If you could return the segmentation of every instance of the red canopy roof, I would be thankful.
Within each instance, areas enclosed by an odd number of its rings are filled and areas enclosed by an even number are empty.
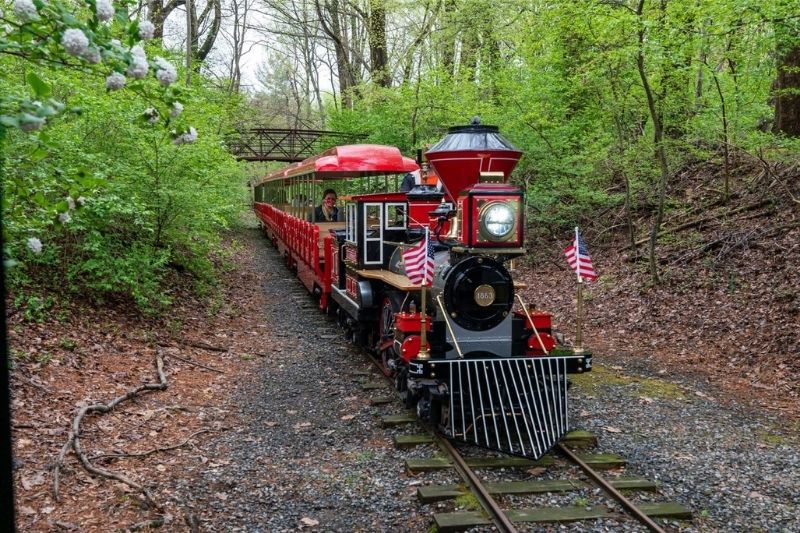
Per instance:
[[[299,176],[305,176],[311,174],[314,179],[336,179],[412,172],[420,168],[412,158],[403,156],[397,147],[361,144],[340,146],[334,147],[320,154],[271,173],[259,181],[256,185],[276,180]]]

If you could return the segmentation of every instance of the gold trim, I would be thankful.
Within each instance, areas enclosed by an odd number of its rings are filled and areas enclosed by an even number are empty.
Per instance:
[[[475,289],[473,294],[473,298],[476,304],[482,307],[486,307],[494,303],[496,296],[494,288],[490,285],[486,284],[482,284]]]

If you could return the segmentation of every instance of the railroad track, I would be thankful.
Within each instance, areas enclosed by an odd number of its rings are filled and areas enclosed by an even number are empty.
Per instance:
[[[381,423],[385,428],[417,424],[423,432],[395,435],[394,442],[397,447],[405,448],[423,445],[436,445],[441,452],[440,456],[405,460],[407,472],[423,476],[425,472],[454,469],[462,479],[462,484],[431,484],[417,487],[417,496],[421,503],[428,504],[457,500],[475,503],[478,508],[434,513],[433,522],[440,533],[492,526],[499,532],[517,532],[517,525],[570,522],[609,519],[617,521],[635,520],[651,531],[665,531],[653,518],[680,520],[692,519],[691,511],[680,504],[671,502],[653,503],[635,503],[620,491],[656,493],[658,485],[644,478],[615,476],[608,480],[598,471],[623,468],[627,461],[617,455],[589,452],[597,443],[595,436],[583,431],[572,431],[556,446],[555,452],[535,461],[518,457],[489,455],[485,451],[462,445],[458,448],[419,421],[412,412],[382,416]],[[572,493],[586,494],[598,487],[607,497],[616,501],[623,512],[602,504],[590,505],[588,496],[574,497],[572,505],[520,505],[513,502],[541,499],[545,495],[559,494],[566,498]],[[363,391],[384,391],[391,387],[392,395],[373,398],[373,405],[397,404],[392,383],[384,378],[376,362],[372,360],[376,373],[362,372],[358,374]],[[503,468],[503,477],[526,478],[513,481],[502,481],[490,473]],[[530,476],[548,471],[549,478],[530,480]],[[478,475],[478,470],[489,474]]]
[[[413,412],[382,416],[381,423],[385,428],[416,423],[424,432],[394,436],[395,446],[402,448],[428,444],[435,444],[444,455],[430,458],[406,460],[406,470],[413,474],[453,468],[463,480],[462,484],[426,485],[417,488],[417,497],[424,504],[447,501],[472,496],[480,509],[455,510],[433,514],[433,521],[439,533],[493,526],[499,532],[515,532],[519,524],[561,523],[602,519],[624,520],[626,516],[604,505],[588,505],[588,499],[580,505],[507,507],[503,505],[514,498],[585,491],[597,486],[610,497],[617,501],[629,518],[637,521],[651,531],[664,532],[663,528],[655,522],[654,518],[688,520],[692,518],[691,511],[680,504],[671,502],[634,504],[620,490],[655,492],[658,484],[645,479],[633,477],[617,477],[608,482],[598,471],[624,467],[627,462],[615,454],[581,453],[572,450],[586,450],[596,445],[596,438],[587,432],[578,431],[567,434],[554,450],[564,459],[559,461],[554,454],[548,454],[536,461],[512,456],[497,457],[478,454],[465,457],[460,450],[429,427],[421,423]],[[370,371],[355,372],[354,376],[360,381],[362,390],[390,392],[371,399],[373,405],[397,405],[399,401],[392,381],[383,374],[377,361],[364,352],[372,366]],[[518,477],[531,478],[531,469],[549,469],[560,465],[568,473],[564,479],[544,479],[509,481],[493,481],[487,476],[480,477],[475,470],[488,471],[503,469],[505,473],[516,471]],[[305,310],[311,311],[315,307],[306,300],[308,293],[299,288],[291,296]],[[588,480],[568,472],[568,465],[578,466]]]

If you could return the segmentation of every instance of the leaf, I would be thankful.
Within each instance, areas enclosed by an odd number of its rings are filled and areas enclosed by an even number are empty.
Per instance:
[[[527,470],[526,472],[530,475],[534,476],[538,476],[542,474],[546,471],[546,467],[538,466]]]
[[[11,128],[19,128],[19,122],[17,118],[12,116],[4,115],[0,115],[0,124],[6,127]]]
[[[312,518],[306,517],[305,517],[301,519],[301,523],[304,525],[312,527],[315,526],[319,525],[319,521]]]
[[[345,415],[341,417],[341,420],[347,421],[352,419],[355,418],[355,415],[351,415],[353,414],[349,415]]]
[[[603,429],[608,432],[613,433],[620,433],[623,431],[622,430],[612,426],[605,426]]]
[[[26,77],[27,81],[31,86],[37,96],[41,98],[45,98],[50,95],[51,89],[49,85],[40,78],[33,72],[29,72]]]

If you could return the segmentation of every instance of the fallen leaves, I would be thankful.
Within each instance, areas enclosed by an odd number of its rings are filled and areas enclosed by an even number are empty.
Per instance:
[[[25,490],[31,490],[31,488],[41,485],[45,483],[45,478],[44,473],[40,472],[30,476],[23,476],[20,481],[21,484]]]
[[[315,519],[307,517],[305,517],[301,519],[301,523],[306,526],[313,527],[319,525],[319,521]]]

